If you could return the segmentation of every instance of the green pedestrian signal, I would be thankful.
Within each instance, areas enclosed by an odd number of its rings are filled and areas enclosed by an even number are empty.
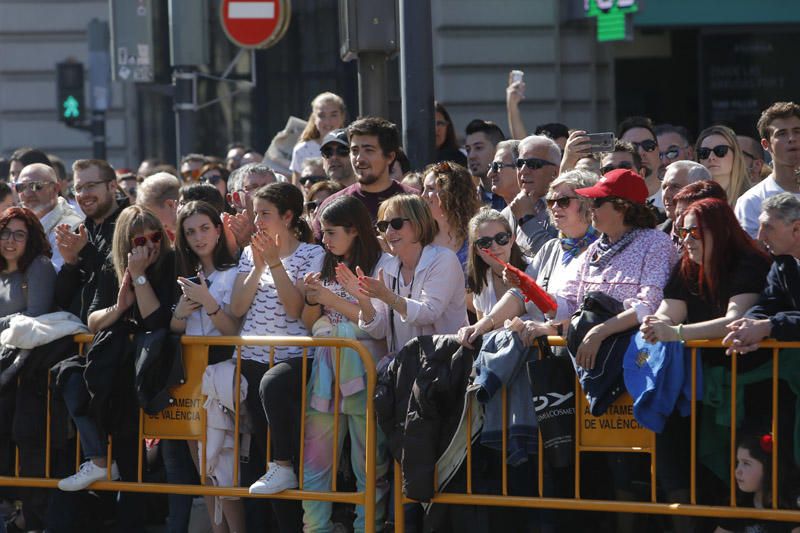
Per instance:
[[[76,119],[80,118],[80,105],[78,101],[74,96],[70,95],[63,103],[63,115],[65,119]]]
[[[632,40],[632,26],[630,14],[638,12],[638,5],[637,0],[584,0],[584,9],[587,17],[597,17],[597,42]]]
[[[57,92],[57,100],[59,120],[72,127],[80,126],[84,121],[84,64],[74,61],[65,61],[57,64],[56,74]]]

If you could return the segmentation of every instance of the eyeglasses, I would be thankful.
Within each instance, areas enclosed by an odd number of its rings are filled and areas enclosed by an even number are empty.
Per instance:
[[[208,183],[215,186],[222,180],[222,176],[217,174],[213,175],[204,175],[200,177],[200,182],[203,183]]]
[[[316,183],[327,180],[327,176],[303,176],[299,178],[299,182],[304,186],[307,187]]]
[[[719,158],[722,158],[726,156],[731,147],[727,145],[718,145],[711,148],[704,147],[697,150],[698,159],[705,160],[709,158],[712,152]]]
[[[343,146],[338,146],[334,147],[330,146],[327,146],[321,149],[321,154],[323,158],[327,159],[331,157],[335,154],[340,157],[347,157],[350,152],[350,148]]]
[[[691,226],[689,227],[682,227],[676,228],[676,232],[680,240],[680,241],[684,241],[688,235],[694,240],[697,241],[702,241],[702,234],[700,228],[696,226]]]
[[[147,235],[136,237],[131,240],[132,244],[137,247],[141,247],[146,245],[148,240],[154,244],[159,244],[162,238],[162,232],[157,231],[151,233]]]
[[[665,152],[660,152],[658,157],[662,160],[669,159],[667,160],[672,160],[676,159],[679,155],[681,148],[685,149],[687,147],[680,147],[675,145],[671,145]]]
[[[496,242],[498,245],[503,246],[507,245],[510,242],[511,234],[510,232],[501,232],[491,236],[482,237],[475,240],[475,246],[481,249],[488,249],[492,246],[492,242]]]
[[[376,224],[377,230],[384,234],[388,229],[390,225],[394,230],[400,230],[403,226],[406,221],[410,221],[410,219],[401,217],[396,217],[389,220],[382,220],[377,222]]]
[[[646,152],[650,152],[654,151],[657,147],[657,142],[651,139],[647,139],[640,142],[630,142],[637,150],[641,149]]]
[[[598,209],[605,203],[609,202],[613,202],[615,198],[613,197],[602,197],[600,198],[594,198],[592,204],[592,205],[594,209]]]
[[[36,193],[42,190],[49,185],[54,185],[54,182],[28,182],[24,183],[15,183],[14,186],[18,194],[22,194],[29,190],[34,193]]]
[[[557,166],[557,165],[549,161],[537,158],[518,158],[516,161],[516,166],[519,170],[526,166],[532,170],[537,170],[542,168],[546,166]]]
[[[623,161],[615,165],[611,164],[601,167],[600,172],[602,176],[609,172],[618,169],[633,169],[633,164],[627,161]]]
[[[489,164],[488,171],[497,173],[504,168],[513,168],[517,166],[513,163],[493,162]]]
[[[0,231],[0,240],[6,241],[13,238],[14,241],[20,243],[25,242],[27,235],[26,231],[18,230],[13,231],[7,228]]]
[[[305,203],[305,207],[309,212],[314,211],[316,210],[318,206],[318,202],[316,201],[309,201]]]
[[[545,199],[545,201],[547,208],[552,210],[554,205],[557,205],[559,208],[564,209],[568,208],[571,203],[571,199],[577,199],[573,196],[564,196],[557,198],[551,198]]]
[[[104,184],[109,182],[111,180],[104,180],[102,181],[89,182],[78,185],[74,185],[72,188],[73,193],[76,195],[84,193],[90,194],[95,190],[98,185]]]

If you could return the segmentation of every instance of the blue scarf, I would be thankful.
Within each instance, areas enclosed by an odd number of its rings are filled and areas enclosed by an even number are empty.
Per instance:
[[[586,233],[581,238],[571,238],[567,237],[562,234],[559,235],[560,244],[563,251],[562,258],[561,260],[563,265],[567,265],[584,249],[596,240],[600,235],[594,227],[590,225]]]

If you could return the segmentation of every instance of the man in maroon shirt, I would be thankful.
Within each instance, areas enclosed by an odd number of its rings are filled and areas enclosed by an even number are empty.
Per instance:
[[[344,195],[356,197],[363,202],[375,223],[380,203],[396,194],[417,193],[414,189],[392,180],[390,176],[391,165],[396,164],[396,155],[400,145],[400,136],[396,125],[383,118],[375,117],[363,117],[350,124],[347,129],[350,146],[350,158],[356,177],[356,182],[326,199],[316,213],[322,213],[327,205],[335,198]],[[321,231],[319,222],[316,218],[312,223],[316,238],[321,239]]]

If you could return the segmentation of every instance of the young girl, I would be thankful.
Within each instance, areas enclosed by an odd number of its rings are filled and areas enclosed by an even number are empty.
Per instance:
[[[170,327],[173,332],[201,336],[238,335],[239,321],[230,314],[229,306],[223,303],[230,298],[237,272],[236,263],[230,252],[219,213],[211,204],[201,201],[190,201],[181,207],[178,213],[176,241],[176,267],[181,295],[172,316]],[[206,496],[206,502],[214,533],[245,532],[244,512],[241,500],[221,499],[223,522],[216,525],[214,518],[214,498]],[[209,348],[209,365],[231,357],[230,347],[214,346]],[[196,442],[188,442],[192,458],[199,472],[199,462]],[[165,441],[161,443],[167,447],[184,445],[182,441]]]
[[[320,144],[326,135],[332,131],[343,127],[345,123],[346,111],[344,100],[336,94],[329,92],[325,92],[316,96],[312,101],[311,106],[312,110],[306,126],[293,150],[290,166],[292,173],[292,181],[296,186],[299,180],[303,162],[307,157],[321,157]]]
[[[746,434],[741,437],[737,445],[736,458],[735,480],[738,488],[737,495],[738,505],[742,507],[752,507],[760,509],[768,509],[772,507],[772,467],[774,443],[770,433],[764,434]],[[785,532],[800,533],[800,525],[781,522],[766,522],[755,519],[721,519],[714,533],[753,532]],[[787,507],[779,504],[779,508]]]
[[[381,258],[381,248],[371,224],[369,212],[360,200],[346,195],[330,203],[321,215],[322,240],[326,251],[321,273],[308,273],[305,279],[306,299],[309,304],[304,308],[303,319],[315,335],[359,338],[377,363],[386,353],[385,338],[374,340],[358,328],[359,300],[369,298],[361,294],[354,299],[337,280],[337,271],[345,265],[352,271],[358,268],[367,273],[374,273]],[[304,490],[328,491],[337,469],[332,464],[334,409],[340,409],[337,449],[340,456],[345,435],[349,432],[351,441],[351,460],[359,491],[364,490],[366,483],[365,461],[366,429],[366,388],[365,371],[359,355],[351,350],[341,350],[339,370],[340,405],[333,405],[335,395],[333,378],[336,366],[333,349],[317,349],[308,390],[308,408],[305,420]],[[331,504],[327,502],[303,501],[304,523],[306,531],[330,531]],[[383,499],[389,487],[383,476],[388,468],[385,453],[377,453],[376,528],[383,522]],[[364,531],[363,506],[357,506],[355,531]],[[358,294],[356,283],[350,289]],[[379,435],[378,446],[384,445]]]
[[[241,335],[307,336],[308,332],[301,319],[304,304],[303,279],[310,272],[319,272],[322,266],[324,251],[321,247],[310,244],[311,230],[303,218],[303,196],[299,189],[289,183],[274,183],[256,190],[253,197],[256,232],[242,254],[234,287],[229,301],[232,315],[244,318]],[[248,468],[257,468],[258,458],[266,456],[266,422],[270,424],[272,440],[272,459],[268,471],[249,488],[252,494],[270,494],[297,487],[297,478],[293,469],[292,458],[298,446],[302,380],[302,347],[280,347],[274,349],[274,365],[270,368],[270,347],[242,347],[242,373],[248,380],[247,404],[253,421],[255,450],[251,450]],[[272,500],[282,531],[298,531],[300,527],[300,502]]]

